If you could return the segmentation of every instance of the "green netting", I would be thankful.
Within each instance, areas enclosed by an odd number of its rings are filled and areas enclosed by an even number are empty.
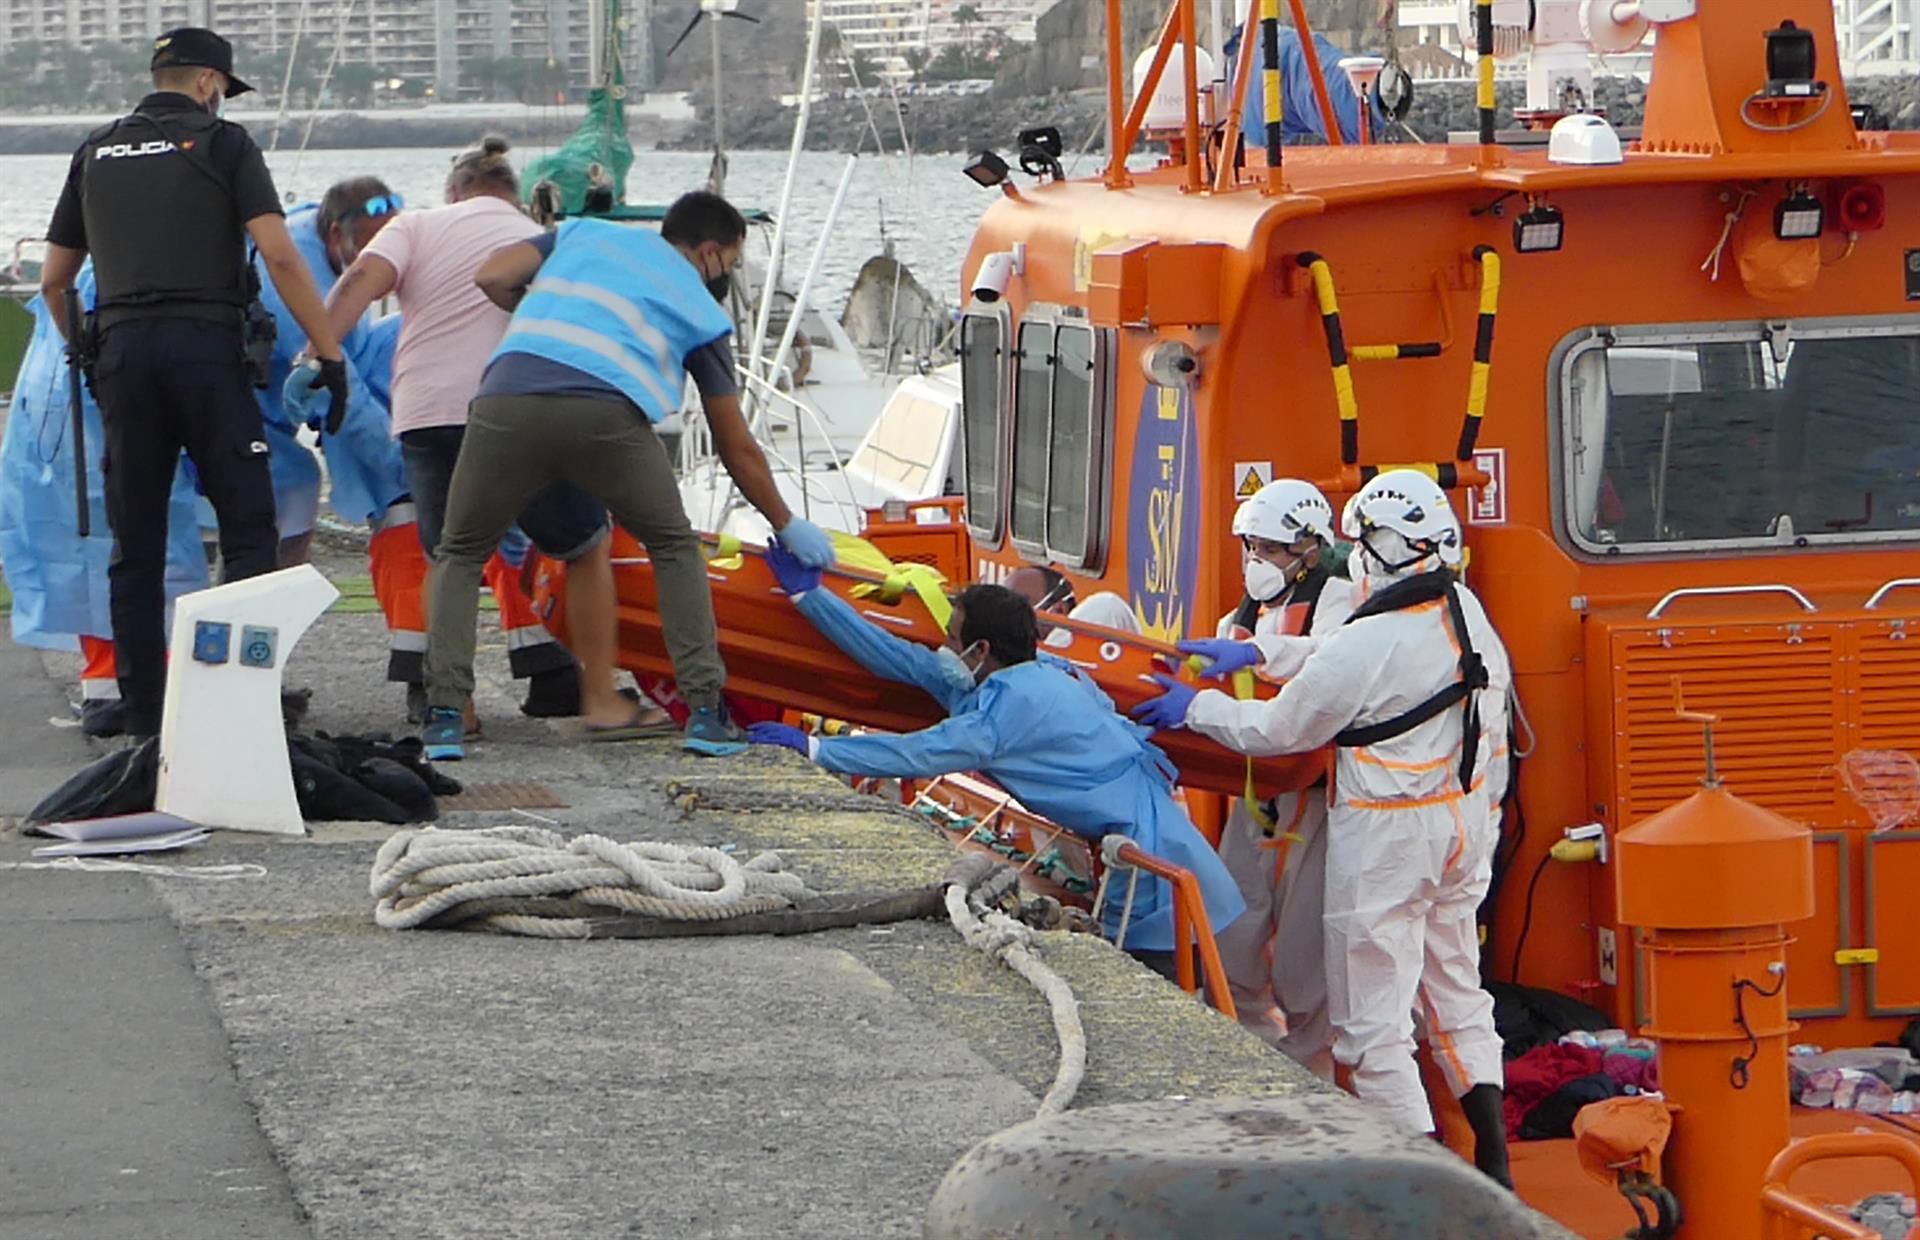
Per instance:
[[[594,90],[589,95],[586,115],[574,134],[556,150],[530,162],[522,178],[523,193],[530,199],[536,185],[549,180],[560,190],[559,201],[563,213],[571,215],[582,211],[589,183],[588,168],[598,162],[612,180],[614,202],[624,202],[627,175],[633,161],[633,149],[628,138],[621,87],[616,79],[612,85]]]

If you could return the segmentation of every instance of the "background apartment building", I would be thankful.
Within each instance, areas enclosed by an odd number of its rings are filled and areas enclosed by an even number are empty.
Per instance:
[[[18,44],[141,44],[174,25],[200,25],[215,29],[234,42],[242,58],[282,52],[299,40],[309,47],[340,48],[339,63],[373,65],[395,78],[432,82],[436,97],[449,100],[478,95],[489,85],[475,71],[490,62],[519,61],[561,65],[571,86],[585,87],[600,50],[594,0],[0,0],[0,52]],[[630,88],[644,91],[652,86],[651,0],[625,0],[621,52]]]

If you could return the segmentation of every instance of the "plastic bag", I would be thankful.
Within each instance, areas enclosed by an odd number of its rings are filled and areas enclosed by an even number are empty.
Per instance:
[[[1843,784],[1850,795],[1872,819],[1876,833],[1888,831],[1912,819],[1920,810],[1920,762],[1904,751],[1856,749],[1848,753],[1842,761],[1840,769]]]
[[[137,745],[110,753],[81,769],[36,805],[25,817],[29,827],[37,823],[65,822],[152,811],[157,793],[158,739],[151,736]]]

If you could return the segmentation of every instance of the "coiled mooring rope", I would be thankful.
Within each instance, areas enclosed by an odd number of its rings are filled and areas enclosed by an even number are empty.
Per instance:
[[[656,843],[622,844],[592,833],[570,838],[538,827],[512,825],[469,831],[429,829],[400,831],[381,846],[369,882],[378,925],[390,929],[479,925],[498,932],[550,938],[592,938],[590,919],[630,914],[687,921],[715,920],[786,908],[810,894],[800,876],[781,871],[779,855],[767,851],[743,863],[719,849]]]
[[[969,945],[994,957],[1032,984],[1048,1001],[1060,1047],[1060,1058],[1053,1083],[1044,1097],[1034,1117],[1042,1118],[1064,1112],[1071,1104],[1085,1074],[1087,1051],[1085,1035],[1078,1014],[1078,1004],[1069,985],[1029,951],[1034,935],[1028,927],[999,912],[985,909],[978,916],[969,903],[969,890],[962,883],[952,883],[945,888],[945,902],[951,923]]]
[[[377,925],[389,929],[461,927],[546,938],[594,938],[596,921],[625,914],[693,922],[712,922],[786,909],[815,899],[799,876],[781,871],[779,855],[768,851],[742,863],[720,849],[653,843],[621,844],[593,833],[570,838],[539,827],[513,825],[477,830],[406,829],[395,834],[377,851],[370,882]],[[967,944],[995,958],[1029,982],[1047,1000],[1061,1048],[1057,1072],[1035,1115],[1055,1115],[1069,1107],[1085,1075],[1087,1046],[1071,987],[1032,953],[1033,931],[993,908],[973,906],[977,891],[1000,878],[1016,883],[1010,868],[957,865],[944,881],[942,895],[950,921]]]

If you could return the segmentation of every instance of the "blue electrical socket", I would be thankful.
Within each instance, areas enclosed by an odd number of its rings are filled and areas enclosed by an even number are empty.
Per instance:
[[[231,625],[225,622],[205,621],[195,621],[193,657],[196,661],[211,664],[226,664],[229,660]]]
[[[243,666],[269,669],[274,668],[277,642],[277,628],[265,626],[245,626],[242,630],[238,662]]]

